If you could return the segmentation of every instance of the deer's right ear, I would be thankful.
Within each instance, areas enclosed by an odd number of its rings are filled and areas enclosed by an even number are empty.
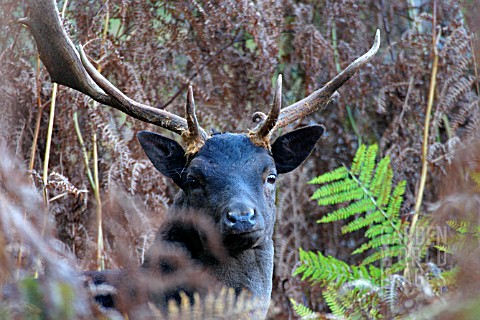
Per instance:
[[[172,178],[177,185],[181,186],[181,174],[185,167],[187,162],[184,149],[175,141],[155,133],[146,131],[142,131],[137,134],[137,137],[144,151],[157,170],[167,177]]]

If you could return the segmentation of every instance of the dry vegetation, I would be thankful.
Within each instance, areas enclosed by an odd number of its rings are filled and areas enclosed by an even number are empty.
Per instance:
[[[434,59],[433,38],[438,38],[438,69],[428,143],[428,177],[423,204],[438,202],[440,224],[452,214],[444,211],[445,195],[464,196],[477,205],[455,207],[456,213],[478,223],[478,188],[463,188],[462,171],[466,166],[478,171],[479,153],[467,154],[465,150],[479,149],[480,125],[477,72],[474,47],[480,34],[468,29],[468,9],[476,7],[474,2],[440,1],[254,1],[108,1],[77,0],[68,2],[65,25],[72,38],[85,45],[86,52],[108,78],[133,99],[177,113],[182,113],[187,85],[195,87],[199,121],[205,129],[240,132],[251,126],[250,117],[255,110],[266,111],[272,98],[272,80],[278,72],[284,75],[284,98],[287,104],[299,100],[330,79],[341,69],[369,49],[376,27],[383,33],[380,53],[340,90],[340,98],[325,109],[303,120],[303,124],[317,122],[325,125],[328,134],[307,163],[281,180],[278,203],[274,289],[270,317],[277,319],[293,317],[289,297],[318,310],[328,311],[319,297],[318,289],[291,276],[298,261],[298,248],[315,249],[352,263],[351,251],[358,238],[342,236],[339,224],[318,225],[314,222],[324,214],[309,198],[314,189],[305,183],[320,173],[350,162],[360,142],[379,144],[382,155],[390,155],[396,179],[408,181],[403,211],[408,222],[416,200],[421,169],[424,122]],[[4,0],[0,6],[0,109],[0,227],[0,283],[4,284],[38,272],[46,274],[44,288],[54,288],[43,300],[48,308],[58,302],[54,295],[64,291],[76,297],[73,310],[54,309],[88,319],[95,311],[81,307],[89,304],[81,285],[70,275],[76,270],[92,270],[98,267],[96,217],[100,209],[103,214],[105,268],[113,269],[141,262],[176,192],[175,187],[148,162],[135,137],[137,131],[156,129],[101,105],[70,89],[59,87],[55,100],[52,140],[47,169],[45,167],[52,87],[48,74],[38,62],[35,45],[28,30],[15,22],[29,9],[13,0]],[[465,273],[460,273],[457,288],[468,287],[469,294],[476,294],[479,276],[477,270],[474,284],[465,282]],[[480,265],[478,258],[456,256],[461,265],[476,270]],[[20,314],[24,304],[0,306],[4,315]],[[89,180],[88,171],[94,175],[94,148],[98,157],[98,185]],[[423,205],[422,212],[426,214],[430,211]],[[66,280],[72,287],[61,286]],[[452,162],[458,170],[452,173]],[[100,192],[97,200],[94,188]]]

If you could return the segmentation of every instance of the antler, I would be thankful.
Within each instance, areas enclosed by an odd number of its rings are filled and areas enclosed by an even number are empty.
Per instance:
[[[265,140],[268,147],[268,141],[266,138],[262,139],[259,135],[261,130],[261,134],[264,138],[269,136],[269,132],[265,133],[265,130],[273,131],[275,129],[281,128],[316,111],[330,102],[335,97],[337,88],[338,89],[357,72],[361,67],[371,60],[378,50],[380,45],[380,30],[377,29],[373,45],[369,51],[357,59],[324,86],[307,97],[281,110],[279,116],[273,106],[268,117],[263,114],[258,112],[253,115],[253,121],[256,122],[260,121],[260,125],[257,126],[258,130],[254,130],[254,136],[251,141],[260,146],[265,146]],[[275,118],[278,117],[278,121],[274,124],[268,123],[270,118]],[[276,97],[281,90],[278,88],[279,82],[281,84],[281,76],[279,76],[279,81],[277,82]],[[272,111],[275,115],[271,117]]]
[[[195,124],[192,128],[186,119],[166,111],[148,106],[133,100],[125,95],[97,71],[87,59],[81,46],[78,52],[63,28],[55,0],[29,0],[30,16],[19,21],[29,28],[35,39],[41,59],[48,71],[53,81],[79,91],[89,96],[96,101],[115,108],[135,118],[164,128],[182,135],[187,145],[187,150],[197,150],[207,138],[206,132],[198,125],[195,114],[188,114],[195,111],[194,107],[186,107],[188,119],[195,119]],[[193,105],[193,95],[191,101]]]
[[[278,119],[280,115],[281,106],[282,90],[282,75],[280,74],[277,79],[275,95],[273,104],[268,116],[260,112],[256,112],[253,116],[253,121],[261,123],[254,130],[249,132],[249,136],[251,141],[256,145],[264,147],[268,149],[269,145],[270,136],[277,123]]]
[[[192,86],[189,86],[187,96],[186,111],[188,127],[188,130],[181,134],[185,141],[189,141],[186,152],[188,154],[196,154],[203,145],[207,137],[206,137],[204,132],[199,125],[196,115],[195,110],[195,106]]]

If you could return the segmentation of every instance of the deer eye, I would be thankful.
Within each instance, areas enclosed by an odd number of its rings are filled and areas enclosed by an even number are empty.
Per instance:
[[[274,184],[276,180],[276,176],[275,174],[272,174],[268,175],[268,176],[266,180],[266,182],[270,184]]]
[[[187,185],[189,189],[197,189],[202,187],[201,183],[196,179],[192,177],[187,177],[186,181],[186,185]]]

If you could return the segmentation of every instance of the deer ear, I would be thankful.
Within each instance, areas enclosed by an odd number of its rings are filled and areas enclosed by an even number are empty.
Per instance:
[[[175,141],[155,133],[146,131],[142,131],[137,134],[137,137],[144,151],[157,170],[167,177],[172,178],[177,185],[181,186],[181,174],[186,165],[185,150]]]
[[[271,149],[276,166],[277,172],[279,174],[290,172],[299,166],[310,154],[315,146],[315,145],[322,135],[324,131],[324,127],[321,125],[314,125],[301,128],[283,135],[278,138],[273,144]]]

